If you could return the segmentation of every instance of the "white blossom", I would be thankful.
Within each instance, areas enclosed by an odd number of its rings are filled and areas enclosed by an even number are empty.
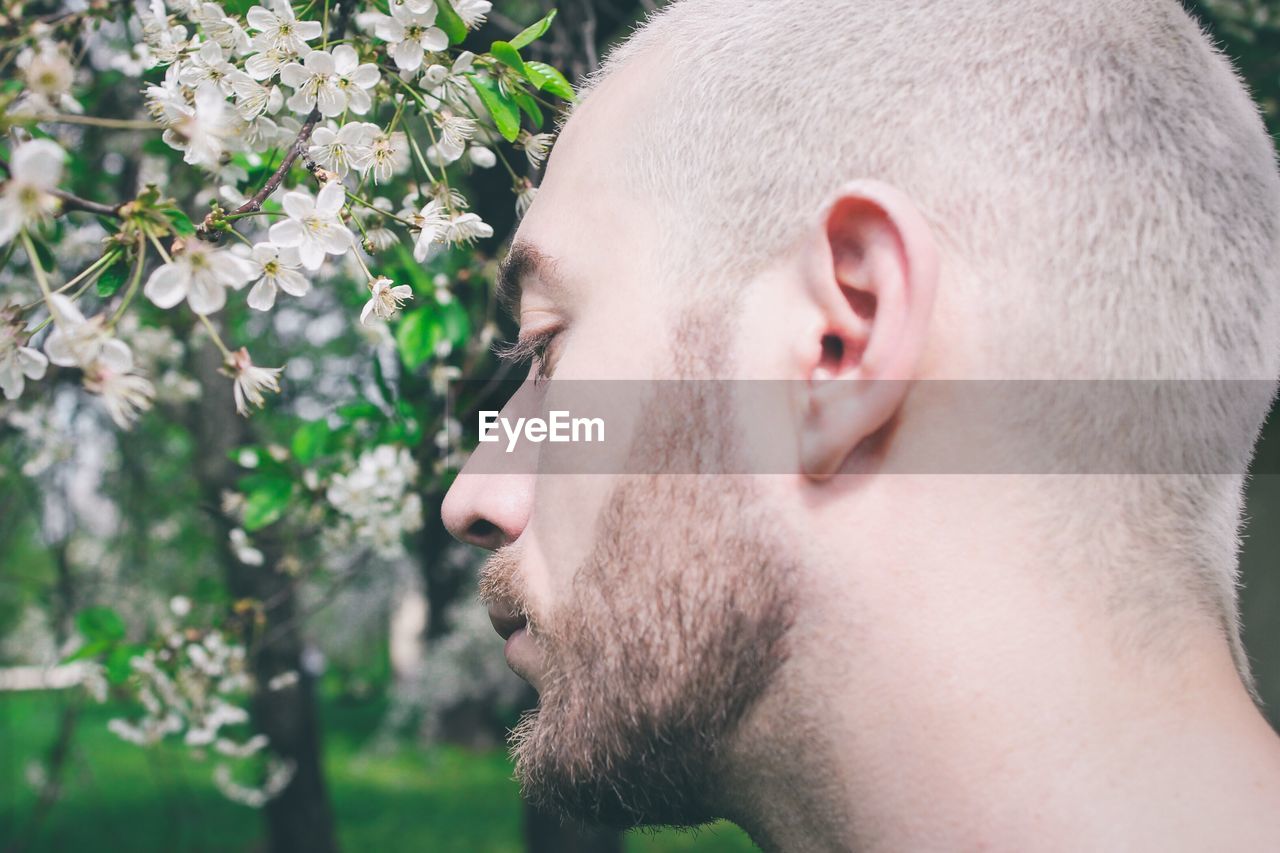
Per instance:
[[[497,160],[494,151],[487,147],[481,146],[471,146],[467,152],[472,163],[477,167],[486,169],[491,168],[496,164]]]
[[[368,167],[377,185],[391,180],[394,174],[405,171],[410,166],[409,151],[406,134],[399,131],[388,133],[380,129],[371,139],[370,160]]]
[[[526,156],[531,167],[536,170],[542,166],[550,149],[554,136],[548,133],[531,134],[526,131],[521,131],[517,144],[524,149]]]
[[[255,6],[249,9],[246,16],[249,26],[258,32],[253,41],[255,46],[262,50],[275,49],[289,55],[300,55],[309,49],[307,42],[322,36],[322,24],[315,21],[298,21],[291,5],[285,0],[272,0],[270,10],[261,6]]]
[[[362,310],[360,318],[362,324],[367,325],[371,316],[384,320],[390,319],[402,306],[404,302],[414,297],[410,285],[395,285],[390,278],[379,276],[369,283],[370,298]]]
[[[260,788],[245,786],[233,780],[229,766],[222,763],[214,769],[214,782],[222,794],[234,802],[253,808],[261,808],[269,801],[280,794],[290,783],[296,771],[296,764],[291,760],[282,760],[273,756],[268,762],[265,781]]]
[[[217,86],[206,82],[197,89],[193,104],[166,102],[167,125],[162,139],[172,147],[184,152],[184,162],[212,169],[217,167],[231,140],[235,139],[237,127],[236,115]]]
[[[443,163],[450,163],[460,158],[465,151],[468,140],[474,135],[478,128],[476,121],[465,117],[453,115],[446,115],[439,123],[440,136],[435,146],[439,156]]]
[[[280,393],[279,376],[283,368],[267,368],[254,365],[247,350],[243,347],[232,355],[232,360],[227,366],[227,371],[234,381],[233,393],[237,412],[246,417],[251,413],[251,407],[262,408],[265,404],[264,392]]]
[[[192,611],[192,603],[189,597],[177,595],[171,598],[169,602],[169,609],[174,616],[180,619],[184,618]]]
[[[169,309],[186,300],[194,312],[206,315],[220,310],[226,303],[226,287],[239,290],[252,279],[254,271],[249,262],[229,250],[216,248],[203,241],[193,239],[175,247],[172,260],[158,267],[150,276],[144,287],[144,294],[160,308]]]
[[[45,221],[58,209],[59,201],[50,191],[55,189],[61,178],[66,154],[58,144],[44,138],[23,142],[15,148],[10,166],[10,176],[0,195],[0,245],[11,241],[19,230]]]
[[[268,242],[260,242],[253,246],[249,260],[253,266],[255,283],[247,296],[247,304],[252,308],[263,311],[270,310],[274,305],[278,289],[298,298],[309,292],[310,282],[299,270],[301,262],[296,249],[280,247]]]
[[[25,90],[20,102],[16,102],[9,108],[10,112],[41,114],[59,111],[79,113],[84,109],[70,94],[74,78],[74,70],[64,45],[42,40],[38,45],[24,49],[18,56],[15,63],[22,73]]]
[[[331,53],[321,50],[312,50],[306,56],[302,64],[289,63],[280,70],[281,81],[296,91],[287,102],[290,109],[303,115],[317,107],[323,116],[336,116],[348,110],[358,115],[367,114],[373,103],[368,91],[381,79],[376,66],[368,63],[360,64],[356,51],[350,45],[338,45]]]
[[[444,237],[447,242],[457,244],[467,244],[472,242],[476,239],[487,238],[493,235],[493,228],[486,223],[475,213],[461,213],[453,216],[449,221],[445,231]]]
[[[262,566],[265,560],[264,554],[258,549],[252,546],[247,534],[243,529],[238,527],[231,530],[229,534],[229,539],[232,551],[238,561],[247,566]]]
[[[108,346],[103,347],[98,357],[86,370],[84,383],[87,390],[100,395],[111,419],[122,429],[129,428],[141,412],[150,408],[155,396],[155,389],[150,381],[134,372],[132,353],[124,343],[113,339]]]
[[[422,523],[422,507],[420,497],[411,490],[418,474],[417,466],[408,450],[394,445],[381,445],[361,454],[352,470],[334,476],[326,492],[327,501],[352,522],[357,536],[370,542],[382,555],[391,556],[400,551],[402,534],[421,528]]]
[[[452,6],[467,27],[472,30],[483,23],[492,7],[492,3],[487,0],[450,0]]]
[[[46,303],[55,327],[44,342],[45,352],[50,362],[58,366],[88,368],[98,359],[104,349],[117,348],[115,359],[123,358],[117,349],[125,345],[111,337],[105,326],[105,317],[99,315],[87,320],[71,299],[62,294],[55,293],[46,297]]]
[[[282,72],[283,68],[297,58],[297,54],[278,48],[272,47],[249,57],[245,62],[245,71],[256,80],[267,80]]]
[[[15,400],[22,394],[26,379],[37,380],[43,378],[49,361],[44,354],[25,345],[27,338],[16,310],[0,310],[0,387],[6,399]]]
[[[249,121],[265,113],[276,113],[284,103],[283,94],[277,85],[266,86],[245,73],[237,70],[231,75],[230,82],[235,98],[236,109],[242,119]]]
[[[282,204],[288,218],[272,225],[269,232],[270,240],[278,246],[297,249],[303,266],[310,270],[318,269],[327,254],[343,255],[352,247],[354,238],[350,230],[341,221],[341,211],[345,201],[345,190],[339,181],[325,185],[314,198],[304,191],[293,191],[283,195]]]
[[[373,156],[372,143],[374,135],[381,131],[376,124],[364,122],[349,122],[336,131],[329,127],[319,127],[314,131],[308,153],[311,159],[342,177],[346,176],[352,168],[362,172],[367,169]]]
[[[412,221],[419,230],[415,241],[414,258],[420,263],[426,260],[431,251],[433,244],[443,242],[444,236],[449,224],[449,219],[442,204],[437,199],[432,199],[412,216]]]
[[[238,55],[249,52],[250,38],[237,20],[228,16],[221,6],[213,2],[204,2],[197,5],[191,18],[194,22],[199,24],[205,36],[224,49]]]
[[[217,86],[222,95],[229,95],[233,93],[232,80],[238,69],[227,58],[222,47],[215,41],[205,43],[189,61],[183,63],[179,71],[178,78],[183,85],[196,89],[207,83]]]
[[[392,2],[390,6],[391,16],[380,16],[375,25],[375,35],[392,46],[392,55],[397,67],[403,72],[414,72],[422,66],[424,52],[444,51],[448,46],[448,38],[442,30],[434,26],[437,10],[433,4],[420,11],[416,11],[408,5]]]

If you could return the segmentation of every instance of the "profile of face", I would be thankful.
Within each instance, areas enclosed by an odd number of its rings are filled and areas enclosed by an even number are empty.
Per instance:
[[[754,477],[687,473],[694,455],[713,455],[720,471],[741,451],[722,425],[730,406],[716,386],[675,382],[646,398],[626,450],[628,475],[475,472],[488,448],[481,448],[450,491],[442,514],[455,537],[496,551],[481,571],[480,587],[513,669],[537,688],[540,700],[512,735],[517,774],[526,798],[569,817],[623,827],[647,824],[697,825],[715,817],[716,772],[741,722],[784,663],[794,603],[792,560],[783,521]],[[643,202],[622,193],[609,157],[627,91],[611,85],[574,116],[562,135],[535,204],[523,221],[505,273],[518,285],[520,336],[541,350],[530,371],[559,379],[694,379],[732,375],[722,312],[685,303],[648,285],[661,276]]]
[[[1079,49],[1059,51],[1054,4],[1026,21],[1020,55],[1043,64],[1056,100],[1003,95],[1007,16],[983,5],[842,3],[841,110],[823,93],[771,88],[751,70],[782,66],[828,36],[823,22],[753,2],[743,27],[766,27],[776,66],[736,63],[739,41],[722,33],[731,3],[684,1],[666,19],[717,45],[684,58],[704,87],[682,114],[659,101],[663,34],[616,65],[572,112],[503,267],[532,380],[508,403],[508,412],[555,393],[560,380],[643,381],[637,413],[610,424],[610,442],[625,458],[610,471],[556,470],[556,449],[531,450],[538,464],[505,465],[502,446],[481,443],[445,498],[445,525],[460,540],[491,550],[480,588],[511,667],[539,691],[512,737],[525,797],[566,816],[619,826],[751,820],[802,786],[774,823],[827,803],[798,833],[899,813],[907,831],[935,784],[968,814],[967,782],[1020,724],[1026,742],[1048,742],[1034,726],[1073,725],[1078,696],[1112,696],[1134,671],[1171,673],[1175,683],[1192,652],[1146,657],[1173,635],[1220,676],[1224,696],[1249,681],[1235,616],[1235,550],[1242,469],[1220,477],[1062,477],[1059,456],[1044,468],[956,478],[930,462],[989,447],[1092,460],[1117,432],[1152,447],[1150,424],[1199,422],[1123,412],[1108,401],[1127,398],[1058,379],[1215,377],[1264,381],[1233,411],[1226,386],[1198,385],[1195,405],[1249,448],[1265,415],[1275,377],[1270,286],[1278,180],[1270,141],[1244,91],[1177,5],[1134,0],[1151,18],[1116,13],[1104,24],[1136,45],[1160,44],[1168,57],[1114,50],[1092,66],[1099,6],[1080,18]],[[788,393],[766,412],[782,463],[753,471],[758,436],[721,380],[766,380]],[[1032,396],[1017,382],[995,406],[952,392],[971,379],[1049,378]],[[1194,106],[1152,114],[1173,100],[1168,82],[1203,78]],[[659,168],[637,156],[698,123]],[[1135,198],[1183,217],[1129,217]],[[1085,406],[1062,409],[1064,387],[1084,387]],[[1117,139],[1173,138],[1159,153]],[[761,168],[766,156],[790,157],[785,176]],[[1235,257],[1235,290],[1215,284]],[[1097,692],[1062,695],[1063,685],[1092,683]],[[884,39],[858,42],[891,15]],[[940,380],[936,396],[916,392],[919,380]],[[1216,123],[1180,119],[1221,109]]]

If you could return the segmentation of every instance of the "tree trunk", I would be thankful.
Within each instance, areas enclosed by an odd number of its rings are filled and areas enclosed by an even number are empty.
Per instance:
[[[285,543],[268,533],[258,534],[254,542],[266,559],[260,567],[241,564],[230,547],[229,532],[237,525],[221,511],[221,494],[235,485],[236,471],[228,452],[252,439],[246,421],[235,414],[231,382],[219,374],[220,358],[214,348],[206,346],[193,353],[193,371],[203,387],[200,399],[193,405],[191,431],[196,440],[196,471],[203,498],[215,521],[215,550],[233,600],[247,599],[265,604],[265,619],[260,625],[250,618],[245,624],[244,640],[250,656],[249,665],[259,687],[250,706],[255,726],[270,739],[270,751],[295,765],[294,776],[284,791],[264,806],[271,853],[334,853],[338,850],[331,807],[323,773],[320,726],[314,682],[301,665],[303,643],[295,583],[291,577],[278,569],[285,554]],[[295,686],[272,691],[265,688],[274,676],[293,671],[300,676]]]

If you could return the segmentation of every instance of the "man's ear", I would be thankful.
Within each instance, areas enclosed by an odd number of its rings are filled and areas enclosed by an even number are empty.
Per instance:
[[[819,340],[805,342],[807,386],[801,422],[800,453],[804,474],[821,480],[836,473],[860,444],[888,424],[903,403],[910,380],[915,378],[925,347],[938,276],[937,252],[930,227],[906,195],[885,183],[861,179],[844,186],[824,209],[812,240],[806,242],[809,257],[805,265],[808,289],[819,316]]]

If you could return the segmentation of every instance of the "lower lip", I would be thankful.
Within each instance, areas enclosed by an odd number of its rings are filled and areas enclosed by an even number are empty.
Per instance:
[[[523,641],[527,634],[527,628],[521,627],[509,636],[505,642],[504,647],[504,654],[509,658],[512,651],[516,644]]]
[[[539,686],[536,674],[540,669],[538,649],[529,636],[526,628],[521,628],[507,638],[504,647],[504,656],[511,670],[538,690]]]

